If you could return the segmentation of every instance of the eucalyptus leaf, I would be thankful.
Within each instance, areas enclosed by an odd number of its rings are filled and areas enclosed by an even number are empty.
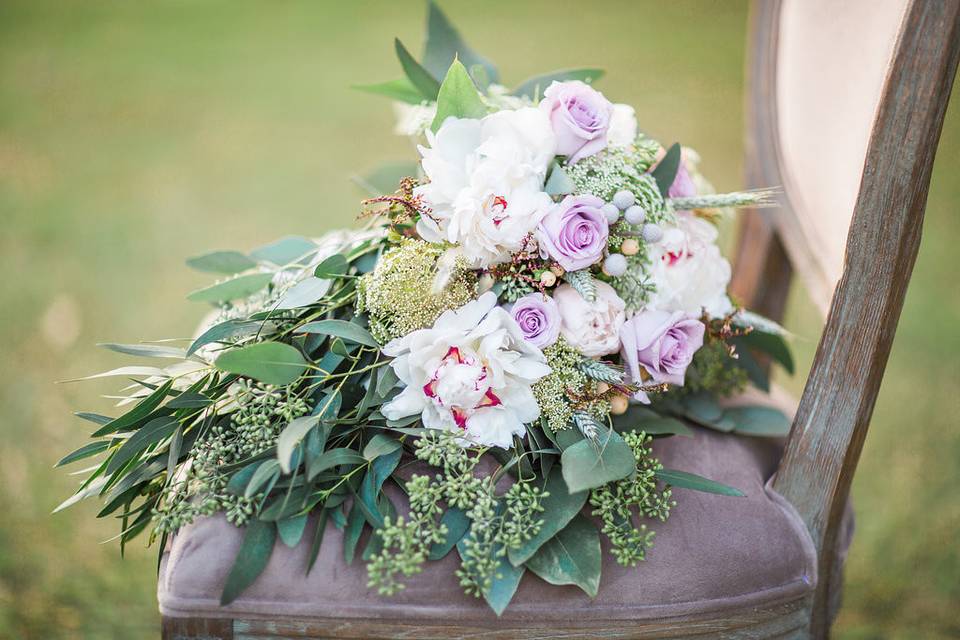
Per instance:
[[[742,497],[746,494],[737,489],[692,473],[677,470],[667,469],[662,469],[655,472],[657,478],[675,488],[681,488],[722,495],[736,497]]]
[[[308,480],[311,480],[325,470],[344,465],[355,465],[364,464],[368,461],[351,449],[347,448],[336,448],[324,452],[317,460],[313,467],[308,470]]]
[[[108,448],[111,443],[107,440],[101,440],[86,444],[62,458],[56,463],[55,467],[64,466],[73,462],[87,458],[102,452]]]
[[[387,163],[361,176],[353,176],[352,180],[361,188],[371,196],[377,197],[394,193],[398,189],[400,181],[407,177],[416,177],[418,173],[418,166],[413,163]],[[372,256],[376,257],[376,253],[371,251]],[[362,268],[360,272],[365,272]]]
[[[359,499],[355,499],[347,519],[347,523],[344,531],[343,544],[344,558],[347,564],[352,564],[355,555],[357,544],[364,527],[366,520],[362,509],[359,504]]]
[[[674,435],[688,437],[693,437],[694,433],[686,424],[676,418],[664,417],[657,417],[640,421],[637,425],[636,431],[642,431],[649,435],[655,436],[662,435]]]
[[[366,460],[371,461],[381,456],[394,452],[402,447],[401,443],[397,440],[385,434],[379,433],[372,437],[363,450],[363,456]]]
[[[404,72],[411,85],[417,89],[424,98],[429,101],[437,100],[440,88],[440,84],[437,78],[416,61],[399,39],[395,39],[395,51]]]
[[[601,575],[601,552],[599,532],[592,522],[584,516],[578,514],[566,527],[540,547],[536,554],[526,562],[526,566],[535,574],[550,584],[559,585],[576,585],[592,598],[597,596]]]
[[[256,468],[244,490],[244,497],[251,498],[259,493],[268,494],[281,473],[280,465],[277,460],[265,460]]]
[[[129,430],[153,413],[166,397],[173,383],[172,379],[168,380],[148,396],[139,402],[134,408],[103,426],[91,435],[98,437],[117,432]]]
[[[162,416],[148,422],[129,437],[112,456],[106,470],[107,475],[112,474],[147,448],[171,436],[177,427],[179,421],[169,416]]]
[[[771,407],[755,406],[743,406],[726,409],[725,414],[735,425],[734,432],[743,435],[770,437],[785,437],[789,433],[791,426],[791,421],[783,412]]]
[[[250,377],[265,383],[280,386],[287,385],[297,380],[306,370],[307,364],[299,350],[287,344],[276,342],[261,342],[225,351],[215,360],[215,366],[222,371]]]
[[[238,276],[216,284],[194,291],[187,296],[187,300],[214,303],[230,301],[247,297],[263,289],[270,284],[273,278],[273,273],[254,273]]]
[[[585,491],[570,494],[559,467],[554,467],[548,476],[543,490],[549,494],[541,499],[541,503],[547,516],[543,519],[543,523],[538,533],[518,547],[509,549],[508,554],[509,560],[514,566],[518,566],[526,562],[549,540],[568,525],[573,518],[581,511],[587,500],[589,492]]]
[[[347,272],[349,265],[346,257],[341,254],[337,253],[326,258],[314,269],[314,277],[327,280],[341,276]]]
[[[102,343],[97,346],[116,352],[134,356],[158,358],[163,358],[184,359],[187,354],[182,348],[159,345],[141,344],[130,344]]]
[[[83,377],[62,381],[65,382],[75,382],[84,381],[108,377],[116,377],[120,376],[129,377],[166,377],[164,370],[156,367],[138,366],[127,366],[121,367],[104,372]]]
[[[572,180],[559,163],[554,162],[544,188],[545,192],[549,195],[554,196],[565,195],[574,193],[576,187]]]
[[[768,333],[756,329],[744,335],[737,336],[736,341],[737,346],[744,346],[767,355],[782,366],[787,373],[791,374],[795,373],[795,365],[791,351],[783,335]]]
[[[233,601],[248,587],[256,580],[266,567],[273,550],[277,533],[275,524],[254,519],[247,523],[244,537],[231,570],[226,579],[220,602],[221,606],[225,606]]]
[[[484,589],[482,593],[485,600],[498,617],[502,614],[515,594],[525,570],[525,566],[514,567],[504,555],[499,558],[499,563],[494,573],[492,583],[489,589]],[[462,559],[465,553],[465,542],[470,536],[469,532],[456,545]]]
[[[315,333],[339,337],[350,342],[373,347],[379,346],[375,339],[366,329],[355,323],[336,319],[329,319],[312,322],[302,325],[295,330],[299,333]]]
[[[487,108],[480,95],[479,91],[463,65],[459,60],[455,60],[450,67],[439,90],[437,101],[437,112],[431,126],[432,131],[436,132],[447,118],[451,117],[464,118],[480,118],[487,114]]]
[[[251,256],[259,260],[272,263],[278,266],[284,266],[292,264],[305,262],[317,248],[316,243],[309,239],[299,236],[288,236],[258,248],[251,252]]]
[[[651,172],[652,177],[655,179],[658,189],[663,197],[667,199],[669,190],[675,180],[681,161],[681,148],[678,143],[674,143],[667,151],[665,155]]]
[[[423,58],[423,66],[436,78],[443,76],[456,57],[468,68],[478,66],[482,68],[488,82],[499,82],[499,74],[494,64],[474,51],[469,47],[449,20],[434,1],[430,0],[428,4],[427,35]]]
[[[288,474],[291,472],[291,459],[295,450],[310,430],[316,426],[320,419],[320,416],[302,416],[291,421],[280,433],[277,440],[277,458],[283,473]]]
[[[256,266],[256,262],[242,253],[235,251],[216,251],[189,258],[185,263],[191,268],[201,271],[229,275],[248,270]]]
[[[561,455],[561,466],[563,477],[571,494],[595,488],[631,475],[636,470],[636,462],[632,450],[615,431],[611,430],[593,439],[584,439],[566,448]]]
[[[527,97],[535,101],[541,99],[545,90],[554,82],[563,82],[573,80],[579,80],[589,84],[601,78],[604,74],[603,70],[594,68],[579,68],[577,69],[560,70],[532,77],[523,82],[510,93],[513,95]]]
[[[96,413],[88,412],[75,412],[75,416],[85,420],[102,426],[111,422],[114,418]]]
[[[256,334],[263,326],[263,322],[233,319],[225,321],[211,327],[203,332],[191,345],[187,351],[187,356],[190,356],[202,347],[212,343],[229,341],[237,338]]]
[[[276,310],[287,310],[305,307],[315,303],[325,296],[329,291],[331,287],[331,280],[314,277],[309,277],[295,284],[286,291],[276,305]]]
[[[364,92],[383,96],[401,102],[414,105],[418,105],[424,101],[424,97],[418,89],[412,84],[408,78],[402,78],[400,79],[373,84],[359,85],[355,85],[351,88]]]
[[[463,510],[455,507],[451,507],[446,510],[441,518],[441,524],[445,525],[448,530],[443,542],[432,544],[429,553],[428,560],[435,561],[444,558],[463,537],[467,532],[470,525],[470,521]]]
[[[284,545],[290,548],[295,548],[299,543],[303,536],[309,516],[305,513],[280,520],[276,524],[279,536]]]

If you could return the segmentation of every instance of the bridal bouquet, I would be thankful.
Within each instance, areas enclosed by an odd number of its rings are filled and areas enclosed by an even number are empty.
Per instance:
[[[431,3],[425,56],[419,62],[396,40],[404,79],[360,88],[397,100],[401,131],[418,139],[419,163],[386,189],[377,189],[389,170],[362,181],[375,195],[364,203],[365,229],[313,238],[288,237],[246,253],[221,250],[188,260],[190,266],[222,277],[187,297],[214,307],[192,343],[108,344],[110,349],[138,357],[167,359],[166,367],[129,366],[98,375],[130,378],[115,416],[76,414],[97,425],[92,442],[62,459],[61,465],[98,456],[70,503],[95,495],[107,502],[98,515],[121,520],[120,546],[144,531],[160,543],[197,518],[220,513],[247,533],[221,597],[228,604],[263,572],[275,543],[310,546],[310,571],[328,525],[343,530],[347,563],[362,554],[371,587],[389,596],[429,561],[457,552],[461,586],[503,612],[526,569],[552,584],[573,584],[595,596],[601,577],[601,538],[623,566],[642,562],[654,539],[648,524],[669,518],[677,487],[737,496],[739,490],[658,463],[656,438],[693,435],[687,422],[727,432],[779,436],[789,426],[783,414],[762,407],[725,408],[717,401],[751,384],[766,389],[769,361],[793,367],[780,327],[738,308],[726,292],[731,270],[718,248],[715,220],[730,208],[766,205],[769,192],[713,193],[691,149],[664,145],[639,131],[632,107],[613,103],[592,85],[602,72],[582,68],[533,78],[511,90],[501,85],[495,67],[467,47],[441,12]]]

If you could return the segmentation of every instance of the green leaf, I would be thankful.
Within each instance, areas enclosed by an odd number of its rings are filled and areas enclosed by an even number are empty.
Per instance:
[[[108,423],[93,433],[93,437],[98,437],[117,432],[127,430],[151,414],[164,400],[173,383],[172,379],[168,381],[141,401],[131,410]]]
[[[575,493],[600,486],[629,476],[636,470],[636,462],[632,450],[615,431],[611,430],[605,436],[601,433],[596,440],[584,439],[570,446],[563,451],[561,458],[561,469],[570,493]]]
[[[723,409],[709,393],[705,392],[699,392],[682,397],[681,402],[685,415],[696,422],[710,426],[721,422],[723,415]]]
[[[601,575],[601,552],[599,532],[590,520],[582,515],[577,515],[566,527],[542,546],[535,555],[527,561],[526,566],[538,576],[550,584],[561,585],[576,585],[592,598],[597,596]]]
[[[355,465],[364,464],[368,461],[351,449],[347,448],[336,448],[327,451],[322,454],[308,471],[308,480],[312,480],[317,475],[326,470],[343,465]]]
[[[75,412],[75,416],[102,426],[111,422],[113,418],[104,415],[88,412]]]
[[[186,353],[182,348],[166,346],[145,344],[130,344],[102,343],[97,345],[112,351],[129,355],[144,357],[167,358],[182,359],[186,357]]]
[[[693,437],[694,433],[688,426],[678,419],[666,417],[658,417],[640,421],[637,425],[635,430],[644,432],[648,435],[675,435],[689,437]]]
[[[378,395],[382,397],[386,397],[390,391],[394,388],[399,381],[399,379],[396,373],[392,367],[389,366],[382,368],[380,376],[377,382],[376,390]]]
[[[399,448],[378,457],[373,461],[361,484],[357,497],[361,508],[367,520],[374,528],[378,529],[384,527],[384,520],[378,506],[378,498],[384,482],[396,468],[401,458],[402,452]]]
[[[395,38],[395,51],[405,74],[413,87],[427,100],[432,101],[436,100],[440,89],[440,84],[434,76],[416,61],[399,39]]]
[[[287,310],[305,307],[315,303],[325,296],[329,292],[331,285],[330,280],[313,277],[309,277],[295,284],[286,291],[275,307],[278,310]]]
[[[360,505],[360,499],[355,499],[347,520],[347,524],[344,533],[343,542],[344,558],[347,564],[351,564],[355,556],[357,544],[366,522],[366,518]]]
[[[169,401],[166,406],[173,409],[190,408],[200,408],[208,406],[213,403],[212,399],[200,393],[192,392],[184,392]]]
[[[307,364],[299,350],[287,344],[275,342],[261,342],[223,352],[214,363],[217,368],[223,371],[253,378],[267,384],[281,386],[293,383],[304,373]]]
[[[676,488],[682,488],[728,496],[739,497],[746,495],[737,489],[721,483],[687,472],[669,469],[662,469],[654,473],[656,477],[666,483]]]
[[[544,188],[545,192],[549,195],[554,196],[572,194],[576,189],[576,187],[568,175],[558,163],[554,162]]]
[[[362,176],[353,176],[352,180],[362,189],[370,195],[376,197],[394,193],[399,187],[400,181],[406,177],[416,177],[418,173],[418,166],[413,163],[390,163],[381,166]],[[371,252],[375,257],[375,252]]]
[[[245,298],[265,288],[273,279],[273,273],[254,273],[236,277],[195,291],[188,295],[187,299],[192,301],[216,303]]]
[[[489,82],[496,82],[500,79],[496,67],[488,60],[478,54],[469,47],[449,20],[433,0],[428,3],[427,36],[423,59],[423,66],[435,77],[442,77],[455,58],[459,58],[467,68],[472,68],[476,65],[482,67]]]
[[[525,570],[525,566],[514,567],[504,554],[500,559],[490,588],[483,591],[483,597],[494,612],[499,617],[506,608],[514,595]],[[456,544],[458,552],[463,559],[466,541],[471,537],[469,533]]]
[[[432,131],[436,132],[448,117],[469,118],[480,118],[487,114],[487,109],[475,84],[460,61],[455,60],[449,68],[441,86],[437,100],[437,112],[431,127]]]
[[[381,456],[394,452],[402,447],[401,443],[397,440],[386,435],[377,433],[379,434],[374,435],[364,448],[362,456],[367,460],[372,461]]]
[[[745,371],[751,383],[760,390],[765,392],[769,392],[770,388],[769,376],[767,371],[757,360],[750,349],[738,337],[730,340],[737,352],[737,358],[734,365]]]
[[[464,511],[458,508],[452,507],[442,514],[441,523],[447,527],[447,533],[443,543],[432,543],[429,553],[428,559],[432,561],[440,560],[444,557],[452,550],[468,531],[470,525],[470,521],[467,517]]]
[[[314,277],[327,280],[341,276],[346,273],[349,267],[347,259],[344,255],[337,253],[325,259],[315,268]]]
[[[281,471],[278,460],[265,460],[256,468],[244,490],[243,497],[250,498],[260,493],[268,494],[273,487],[280,475]]]
[[[299,543],[302,538],[309,516],[306,513],[287,518],[276,523],[280,539],[288,548],[295,548]]]
[[[300,263],[306,260],[317,248],[317,244],[306,238],[298,236],[288,236],[272,243],[262,246],[251,252],[251,256],[259,260],[269,262],[279,266],[285,266],[296,262]]]
[[[296,448],[307,434],[320,420],[320,416],[304,416],[295,419],[288,424],[280,434],[277,440],[277,458],[283,473],[288,474],[291,472],[291,459]]]
[[[401,79],[372,84],[362,85],[353,85],[353,89],[373,94],[384,96],[397,101],[415,105],[419,105],[424,101],[424,97],[416,87],[406,77]]]
[[[526,80],[512,91],[512,95],[523,96],[536,100],[542,99],[544,91],[555,81],[562,82],[572,80],[579,80],[589,84],[601,78],[604,74],[603,70],[594,68],[579,68],[575,69],[561,70],[532,77]]]
[[[783,336],[756,330],[736,338],[737,343],[748,347],[756,351],[766,354],[782,366],[786,372],[792,375],[795,371],[795,365],[791,351]]]
[[[586,502],[589,492],[583,491],[570,494],[559,467],[554,467],[547,478],[544,489],[549,494],[541,500],[545,516],[539,532],[519,547],[509,549],[508,555],[510,561],[515,567],[524,563],[529,559],[549,540],[568,525],[571,520],[580,512]]]
[[[171,436],[178,426],[178,420],[169,416],[162,416],[148,422],[129,437],[112,456],[106,470],[107,475],[111,475],[147,448]]]
[[[664,198],[668,197],[668,192],[676,177],[679,167],[681,159],[681,149],[679,143],[674,143],[668,150],[666,154],[652,171],[651,174],[657,183],[658,189]]]
[[[320,512],[314,533],[314,538],[312,542],[306,571],[306,575],[310,573],[318,557],[325,531],[329,512],[325,509]]]
[[[246,487],[248,486],[253,476],[263,463],[263,461],[259,461],[248,464],[232,475],[229,480],[226,489],[229,493],[239,496],[244,496]]]
[[[92,442],[85,445],[72,452],[64,457],[56,463],[55,467],[61,467],[76,461],[90,457],[106,450],[109,446],[110,442],[106,440],[99,440],[101,441]]]
[[[235,319],[223,322],[208,329],[197,338],[191,345],[187,351],[187,356],[190,356],[202,347],[215,342],[223,342],[244,336],[254,335],[263,327],[263,323],[258,321],[240,320]]]
[[[315,333],[339,337],[345,340],[355,343],[373,347],[379,347],[378,343],[368,331],[359,325],[352,322],[334,319],[306,323],[295,330],[299,333]]]
[[[65,382],[75,382],[84,381],[108,377],[115,377],[119,376],[130,377],[149,377],[166,376],[166,373],[161,369],[156,367],[136,366],[127,366],[88,376],[62,381]]]
[[[237,251],[216,251],[189,258],[186,263],[189,267],[201,271],[229,275],[241,272],[256,266],[256,262],[247,256]]]
[[[272,553],[276,538],[277,530],[274,523],[252,520],[247,523],[245,535],[233,566],[226,580],[220,601],[221,606],[228,605],[256,580],[266,567]]]
[[[791,421],[784,413],[772,407],[755,406],[732,407],[725,411],[725,416],[735,423],[734,432],[743,435],[771,437],[783,437],[789,434],[791,426]]]
[[[51,513],[55,514],[75,504],[88,497],[98,494],[106,484],[108,479],[105,477],[100,477],[95,479],[57,506]]]

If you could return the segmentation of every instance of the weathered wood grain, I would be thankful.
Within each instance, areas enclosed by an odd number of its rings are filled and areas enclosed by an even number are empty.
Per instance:
[[[831,565],[837,548],[841,517],[877,396],[918,249],[932,166],[960,53],[960,0],[912,0],[908,6],[888,73],[868,147],[861,185],[848,237],[844,272],[836,291],[774,487],[797,508],[811,531],[820,559],[819,582],[813,607],[811,631],[815,637],[825,637],[829,630],[829,604],[838,574]]]

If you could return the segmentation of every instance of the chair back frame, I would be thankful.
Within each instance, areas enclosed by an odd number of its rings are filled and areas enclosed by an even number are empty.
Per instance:
[[[933,162],[960,54],[960,0],[912,0],[907,4],[877,109],[866,154],[861,182],[847,239],[843,275],[835,288],[824,329],[773,486],[799,510],[811,533],[819,556],[818,587],[811,603],[811,635],[824,638],[829,632],[831,603],[839,599],[841,569],[835,565],[842,516],[884,372],[918,248]],[[790,244],[790,193],[784,193],[785,204],[775,212],[749,211],[742,222],[732,290],[745,304],[777,320],[782,317],[792,273],[809,267],[803,248]],[[778,140],[776,90],[777,48],[781,0],[755,0],[752,9],[748,83],[746,180],[750,188],[782,183],[783,169]]]

